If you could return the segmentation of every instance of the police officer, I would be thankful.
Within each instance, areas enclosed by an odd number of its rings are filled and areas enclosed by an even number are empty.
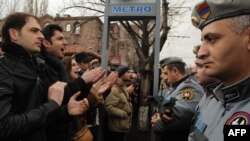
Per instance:
[[[158,109],[161,104],[162,100],[164,96],[164,95],[168,94],[171,89],[170,88],[167,81],[167,75],[165,73],[167,68],[166,65],[169,60],[169,58],[165,58],[163,59],[159,62],[160,68],[160,81],[159,92],[153,96],[153,99],[155,103],[153,103],[153,113],[157,111],[158,111]],[[148,99],[149,101],[151,100],[149,99]]]
[[[203,88],[206,94],[203,96],[198,105],[196,108],[197,112],[199,112],[201,108],[206,106],[207,103],[204,102],[205,100],[210,99],[213,97],[213,92],[214,88],[221,82],[219,80],[213,77],[208,76],[205,72],[205,69],[204,64],[202,59],[198,57],[198,53],[200,48],[200,45],[193,47],[193,52],[196,56],[195,63],[195,65],[192,70],[197,81]]]
[[[159,135],[160,135],[162,140],[167,139],[170,141],[172,140],[185,141],[187,140],[188,135],[192,119],[195,113],[195,108],[203,94],[203,90],[199,84],[193,80],[189,78],[191,75],[185,75],[185,64],[180,58],[176,57],[171,57],[167,63],[166,67],[167,80],[170,84],[172,88],[172,92],[165,96],[162,103],[162,109],[160,113],[156,113],[152,118],[151,122],[153,125],[154,131]],[[164,111],[162,119],[160,116]]]
[[[224,136],[223,131],[224,125],[249,125],[250,117],[250,97],[249,93],[250,89],[250,62],[248,61],[250,54],[250,0],[223,0],[217,1],[211,0],[207,0],[197,4],[193,10],[192,17],[193,25],[201,30],[201,35],[202,43],[198,56],[203,59],[206,74],[222,81],[223,82],[214,89],[214,98],[207,100],[207,106],[201,110],[195,123],[194,126],[189,135],[189,141],[224,141]]]

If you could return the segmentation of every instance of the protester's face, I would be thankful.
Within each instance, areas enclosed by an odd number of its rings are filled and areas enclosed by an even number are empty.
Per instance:
[[[127,87],[127,91],[131,94],[135,92],[135,86],[136,85],[132,84]]]
[[[73,80],[77,78],[78,76],[78,72],[79,68],[75,60],[76,59],[72,59],[71,62],[71,72],[70,73],[72,81]]]
[[[201,59],[196,58],[195,63],[196,66],[194,67],[193,71],[195,74],[195,78],[196,76],[197,82],[201,85],[206,85],[214,83],[217,81],[216,79],[208,76],[205,72],[205,68],[203,64],[204,61]]]
[[[215,77],[223,81],[239,80],[239,73],[250,73],[245,68],[247,63],[246,62],[249,58],[249,37],[249,33],[245,32],[241,34],[237,34],[231,29],[231,25],[228,19],[216,21],[209,24],[203,28],[201,37],[202,39],[202,44],[198,54],[199,58],[200,56],[204,61],[204,65],[206,74],[210,76]]]
[[[129,69],[128,71],[124,73],[121,77],[123,80],[131,80],[132,78],[132,74]]]
[[[44,38],[44,37],[41,32],[41,28],[38,22],[35,18],[31,17],[29,17],[26,23],[21,30],[22,31],[18,31],[14,29],[10,29],[9,32],[11,36],[11,41],[17,44],[22,46],[29,54],[31,54],[35,53],[40,52],[41,45]]]
[[[67,42],[64,36],[61,31],[56,30],[55,32],[54,30],[54,34],[51,38],[51,44],[49,41],[48,44],[47,50],[53,55],[59,58],[63,58],[64,56],[64,51],[68,43]]]
[[[78,65],[81,69],[85,71],[89,69],[91,69],[91,64],[90,63],[86,63],[82,62],[78,64]]]

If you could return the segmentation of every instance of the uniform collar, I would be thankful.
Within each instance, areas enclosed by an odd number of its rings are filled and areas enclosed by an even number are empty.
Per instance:
[[[210,84],[204,86],[204,90],[206,94],[206,95],[210,95],[213,94],[213,90],[222,82],[219,82]]]
[[[248,93],[250,90],[250,77],[248,77],[239,82],[225,88],[222,82],[218,87],[215,88],[214,93],[215,97],[219,100],[225,103],[235,102],[236,101],[240,101],[245,99],[249,97],[250,97],[250,95]]]
[[[175,81],[172,85],[172,89],[173,87],[174,89],[181,83],[185,80],[188,81],[190,81],[190,79],[187,79],[191,76],[189,75],[187,75],[185,76],[176,82]]]

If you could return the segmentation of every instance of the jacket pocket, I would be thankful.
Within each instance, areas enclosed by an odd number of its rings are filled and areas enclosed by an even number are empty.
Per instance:
[[[128,131],[129,130],[131,125],[129,116],[127,117],[126,118],[121,120],[120,123],[120,129],[123,131]]]

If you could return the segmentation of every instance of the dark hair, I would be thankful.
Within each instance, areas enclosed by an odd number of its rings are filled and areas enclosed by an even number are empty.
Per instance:
[[[63,59],[63,63],[66,71],[70,79],[72,79],[70,73],[72,69],[72,59],[75,59],[71,56],[65,56]]]
[[[50,24],[46,26],[42,29],[42,34],[43,34],[45,39],[51,43],[52,43],[51,40],[52,35],[53,36],[55,31],[58,31],[63,32],[63,30],[61,26],[57,24]]]
[[[127,88],[128,86],[133,85],[136,87],[138,87],[138,80],[136,79],[130,79],[132,80],[127,80],[126,83]]]
[[[86,52],[81,52],[76,54],[75,53],[74,57],[77,63],[87,63],[91,62],[94,58],[93,56]]]
[[[11,28],[18,30],[16,31],[21,31],[21,30],[23,27],[27,22],[30,17],[31,17],[37,20],[39,24],[40,20],[35,16],[31,14],[21,12],[17,12],[12,14],[11,14],[6,17],[5,20],[5,21],[2,28],[2,43],[4,44],[6,42],[10,41],[10,36],[8,30]]]

